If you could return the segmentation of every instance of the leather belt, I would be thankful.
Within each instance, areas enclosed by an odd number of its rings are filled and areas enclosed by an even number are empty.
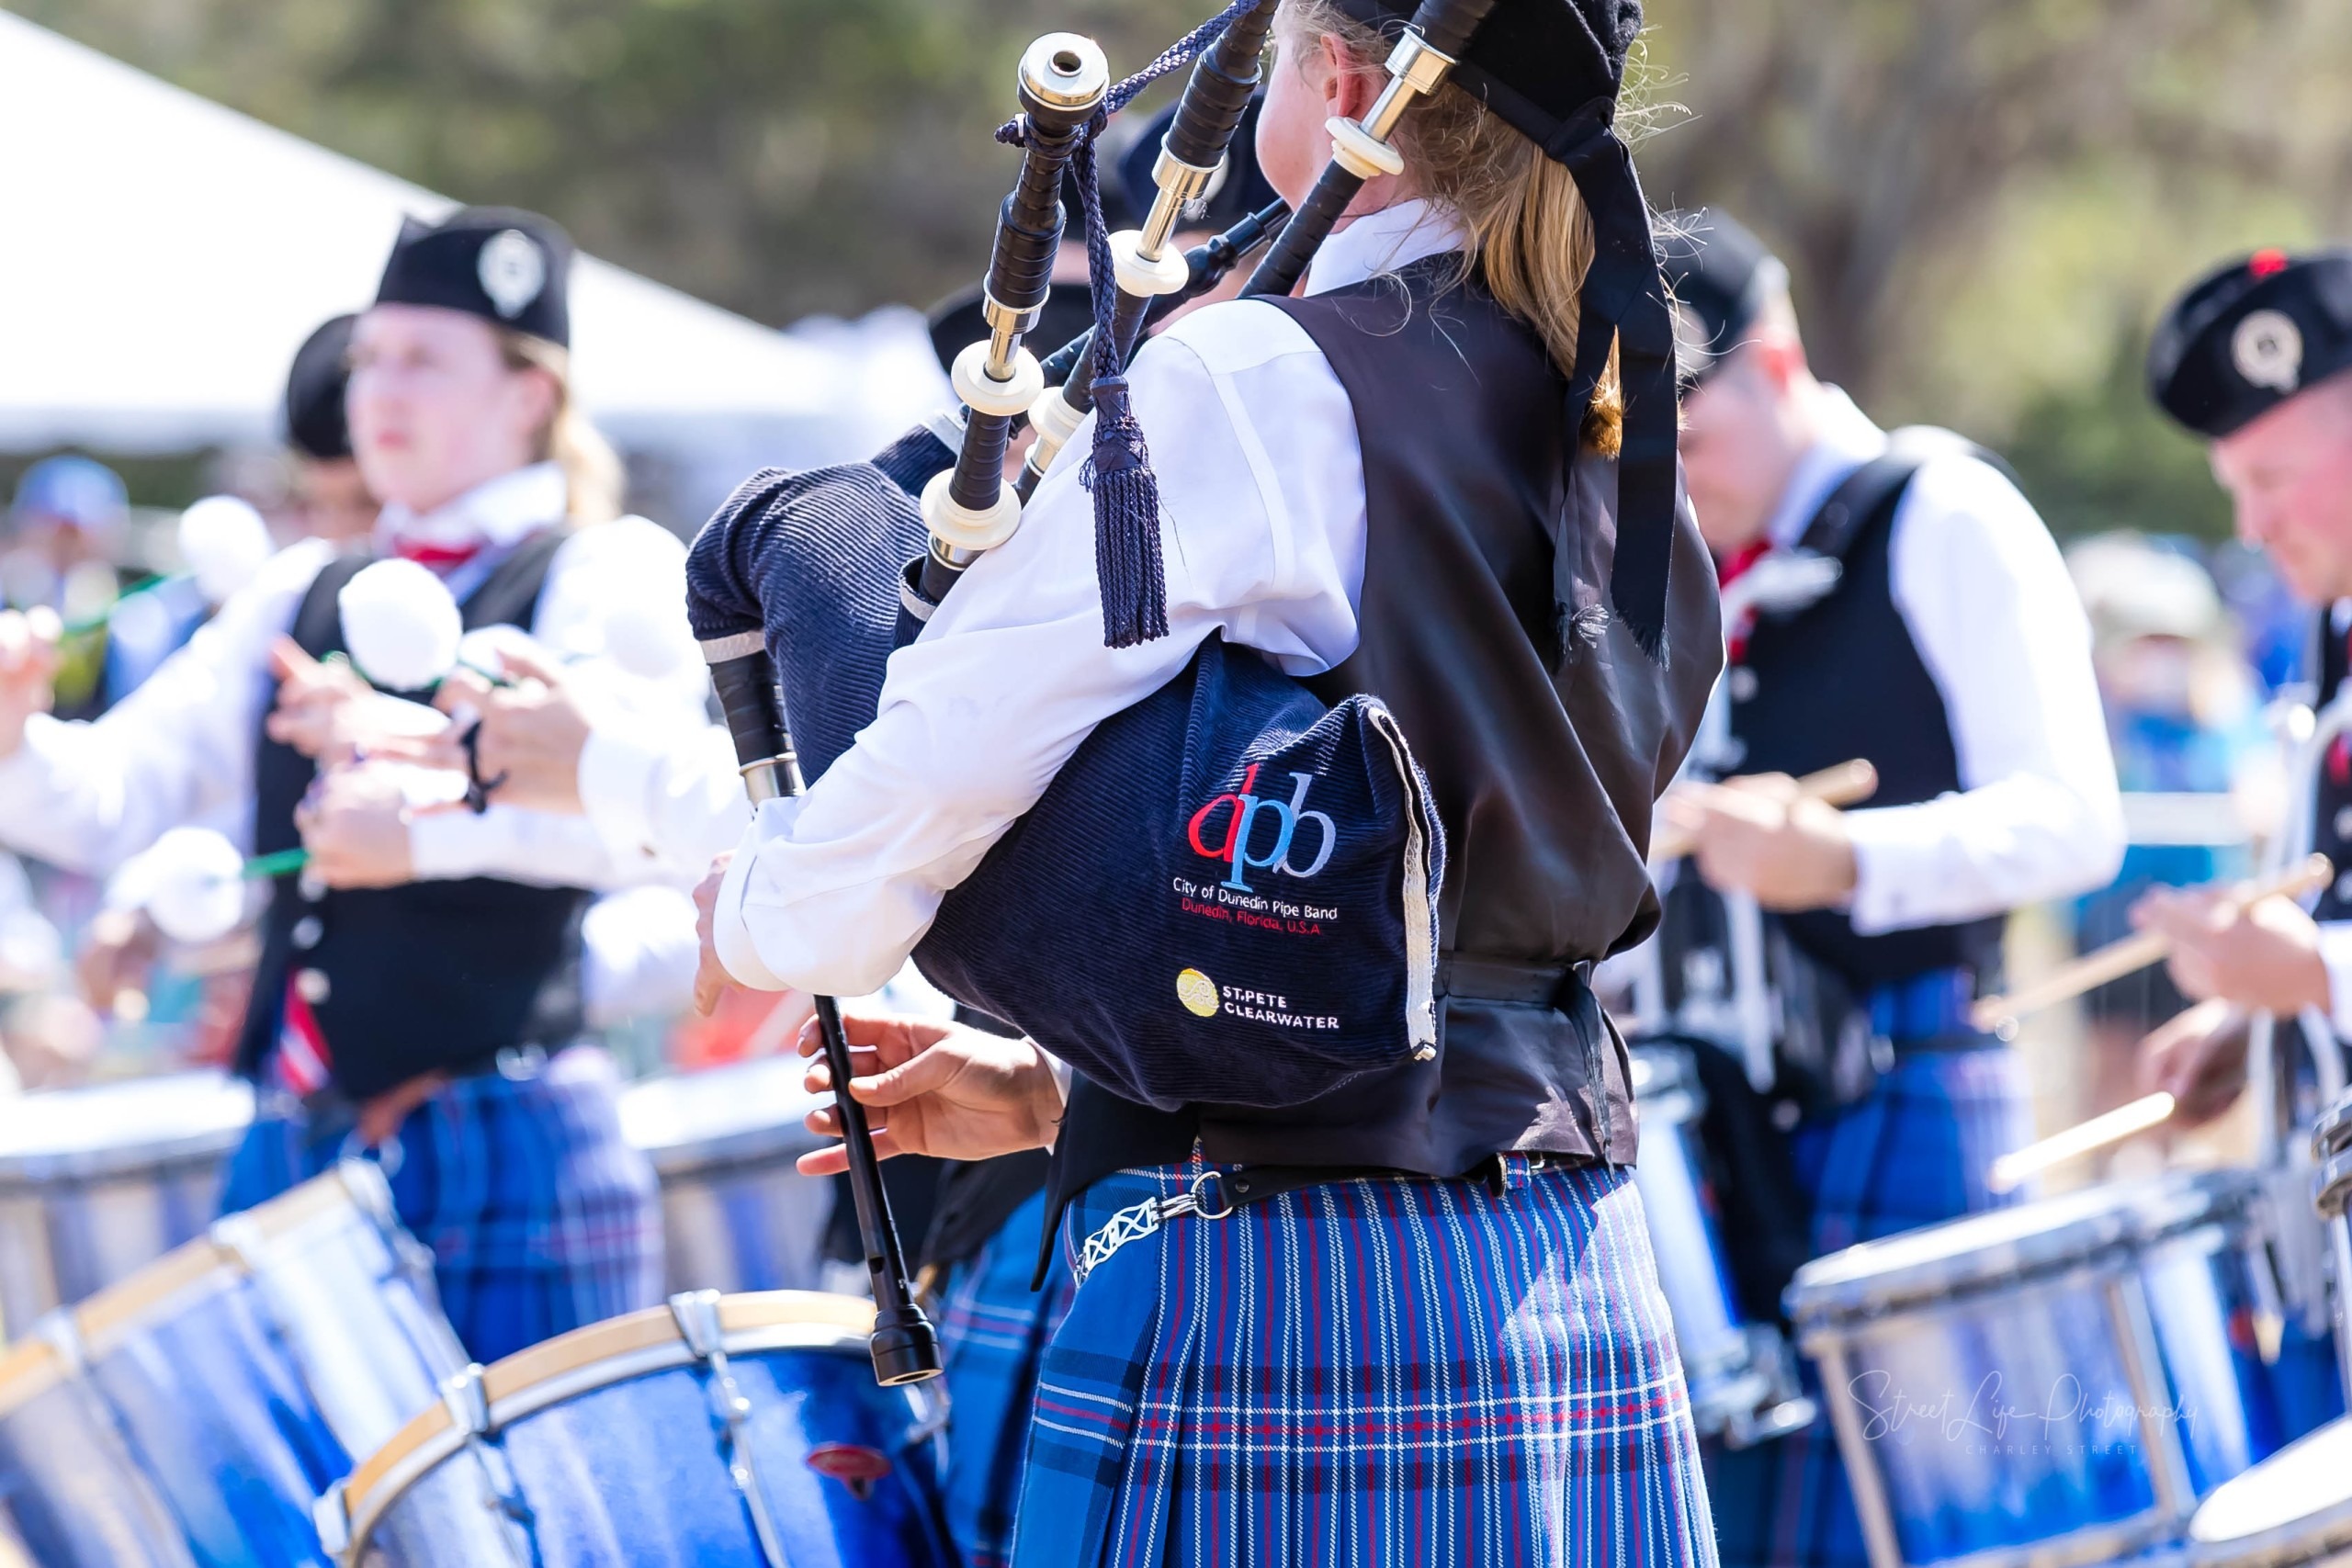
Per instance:
[[[1437,991],[1442,995],[1475,1000],[1531,1005],[1556,1005],[1572,980],[1578,986],[1589,984],[1592,964],[1582,961],[1571,964],[1537,963],[1457,953],[1441,954],[1437,973]]]

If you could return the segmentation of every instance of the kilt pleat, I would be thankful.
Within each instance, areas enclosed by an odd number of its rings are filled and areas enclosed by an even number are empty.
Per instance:
[[[2023,1065],[2008,1048],[1989,1044],[1982,1048],[1915,1054],[1900,1058],[1871,1095],[1833,1116],[1800,1126],[1792,1140],[1798,1175],[1814,1204],[1812,1247],[1815,1256],[2022,1200],[2030,1193],[1994,1194],[1987,1182],[1992,1161],[2032,1138],[2030,1100]],[[1820,1420],[1789,1437],[1740,1451],[1707,1445],[1708,1473],[1724,1568],[1869,1568],[1851,1491],[1825,1405]],[[1806,1392],[1822,1396],[1814,1366],[1804,1366]]]
[[[1018,1564],[1504,1563],[1713,1565],[1715,1556],[1690,1411],[1636,1191],[1626,1172],[1600,1168],[1531,1173],[1516,1159],[1500,1192],[1484,1182],[1363,1178],[1301,1189],[1215,1220],[1183,1216],[1115,1253],[1089,1277],[1045,1359],[1013,1559]],[[1066,1250],[1129,1204],[1189,1190],[1204,1165],[1119,1172],[1080,1197],[1064,1232]]]
[[[1041,1291],[1029,1288],[1045,1227],[1046,1195],[1041,1190],[1021,1205],[971,1259],[951,1270],[943,1292],[938,1324],[951,1406],[945,1497],[948,1524],[966,1568],[1003,1568],[1010,1556],[1037,1382],[1046,1346],[1070,1308],[1076,1285],[1057,1249]]]
[[[382,1162],[401,1222],[432,1253],[440,1303],[469,1355],[485,1363],[581,1325],[662,1302],[662,1235],[657,1183],[649,1163],[623,1138],[617,1117],[617,1078],[609,1057],[594,1048],[576,1047],[555,1055],[534,1076],[514,1078],[492,1073],[456,1080],[412,1113]],[[259,1116],[232,1159],[221,1202],[224,1213],[247,1208],[329,1168],[345,1153],[344,1130],[314,1128],[289,1098],[266,1095]]]

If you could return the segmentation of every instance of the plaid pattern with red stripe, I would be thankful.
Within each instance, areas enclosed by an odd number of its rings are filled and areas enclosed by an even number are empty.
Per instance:
[[[1602,1168],[1530,1174],[1517,1159],[1506,1191],[1469,1180],[1371,1179],[1334,1182],[1286,1194],[1214,1221],[1186,1215],[1113,1255],[1083,1284],[1042,1371],[1013,1561],[1024,1566],[1372,1562],[1713,1566],[1717,1561],[1684,1382],[1631,1173]],[[1190,1190],[1199,1164],[1123,1172],[1096,1184],[1071,1209],[1065,1251],[1123,1207]]]

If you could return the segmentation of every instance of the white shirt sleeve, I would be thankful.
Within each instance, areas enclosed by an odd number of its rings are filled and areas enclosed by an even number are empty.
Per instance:
[[[692,873],[697,879],[717,855],[735,847],[750,822],[750,809],[729,736],[721,727],[708,726],[683,734],[654,732],[637,723],[598,723],[592,730],[579,761],[577,781],[583,808],[616,861],[639,860]]]
[[[70,869],[107,874],[174,826],[210,817],[252,797],[257,730],[271,682],[269,649],[288,628],[313,580],[334,554],[323,543],[305,542],[280,552],[141,685],[95,722],[62,722],[38,715],[28,724],[22,747],[0,763],[0,839],[20,851]],[[250,821],[242,819],[240,838],[250,839]]]
[[[1091,497],[1078,479],[1093,432],[1082,427],[1038,490],[1014,538],[974,565],[916,642],[892,656],[876,718],[801,799],[765,803],[743,839],[719,893],[715,937],[720,959],[741,983],[849,996],[886,983],[930,926],[941,898],[1032,804],[1093,727],[1163,685],[1213,631],[1266,652],[1293,674],[1325,671],[1354,649],[1366,527],[1363,480],[1351,406],[1329,365],[1295,321],[1273,306],[1245,300],[1200,310],[1144,348],[1131,370],[1132,397],[1159,478],[1170,636],[1123,650],[1104,648],[1095,570]]]
[[[1962,790],[1925,803],[1848,813],[1859,868],[1851,919],[1863,934],[1972,919],[2098,887],[2115,876],[2126,844],[2120,800],[2091,661],[2089,626],[2055,544],[2027,500],[1995,468],[1973,457],[1930,461],[1916,477],[1894,518],[1891,551],[1892,594],[1949,713]]]
[[[565,542],[552,559],[530,631],[537,641],[576,666],[616,726],[635,727],[650,736],[684,736],[706,730],[702,704],[707,677],[694,655],[684,619],[684,547],[672,534],[639,517],[584,526]],[[668,860],[612,838],[591,818],[526,810],[494,804],[486,812],[422,813],[411,822],[411,850],[418,880],[491,876],[526,884],[609,890],[655,880],[698,876],[706,865]],[[616,616],[673,622],[682,654],[676,667],[658,680],[616,671],[608,666],[606,629]]]

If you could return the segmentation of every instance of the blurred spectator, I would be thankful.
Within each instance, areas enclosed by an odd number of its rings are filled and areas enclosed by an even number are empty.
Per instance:
[[[115,560],[129,518],[128,492],[119,475],[90,457],[62,453],[35,462],[21,477],[11,511],[6,548],[0,556],[0,592],[11,607],[55,611],[69,629],[55,685],[56,712],[62,717],[90,717],[106,705],[107,616],[123,586]]]
[[[2248,869],[2250,813],[2276,769],[2260,725],[2256,677],[2238,649],[2234,630],[2211,574],[2188,550],[2126,533],[2097,536],[2068,550],[2068,564],[2092,623],[2095,663],[2132,840],[2115,884],[2076,906],[2076,950],[2086,952],[2131,933],[2127,910],[2149,886],[2196,886],[2242,874]],[[2095,1103],[2103,1108],[2131,1097],[2133,1045],[2144,1032],[2188,1005],[2159,965],[2104,986],[2086,998]],[[2177,796],[2212,796],[2212,811],[2182,810]]]
[[[289,370],[284,412],[288,444],[294,465],[292,519],[302,535],[354,546],[366,542],[373,532],[379,508],[362,479],[353,456],[345,408],[353,315],[345,314],[324,322],[302,344]]]

